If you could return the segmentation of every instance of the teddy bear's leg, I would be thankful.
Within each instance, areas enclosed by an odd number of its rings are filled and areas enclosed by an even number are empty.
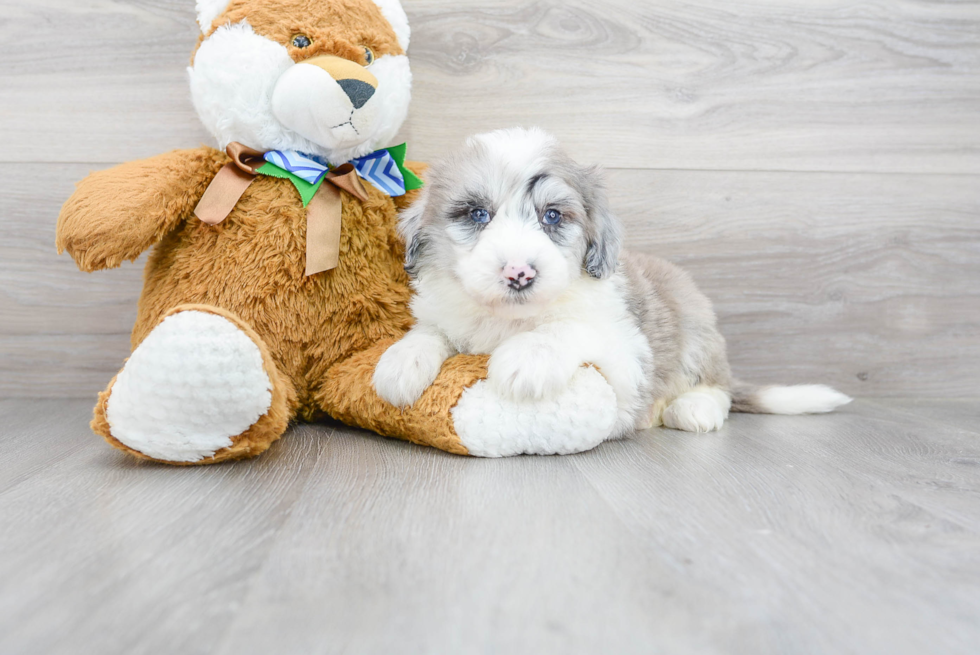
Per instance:
[[[246,324],[228,311],[205,305],[186,305],[173,308],[136,348],[123,368],[98,399],[91,428],[113,445],[139,457],[174,464],[203,464],[258,455],[285,431],[295,404],[295,392],[290,382],[278,370],[262,339]]]
[[[614,390],[594,367],[582,367],[574,374],[566,390],[553,400],[531,401],[516,401],[500,396],[486,380],[479,380],[463,391],[452,411],[455,430],[470,454],[485,457],[500,457],[524,454],[550,455],[555,454],[570,454],[589,450],[614,436],[619,411]]]
[[[317,397],[324,410],[339,420],[384,434],[460,454],[495,457],[523,454],[565,454],[589,450],[612,436],[618,415],[616,397],[611,387],[595,368],[584,367],[576,373],[567,389],[554,400],[518,402],[499,397],[486,382],[487,356],[458,355],[447,360],[435,382],[410,409],[399,409],[378,398],[371,383],[377,361],[392,342],[385,341],[331,368]]]

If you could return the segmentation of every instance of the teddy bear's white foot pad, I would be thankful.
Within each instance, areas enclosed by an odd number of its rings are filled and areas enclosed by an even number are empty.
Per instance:
[[[554,400],[532,401],[517,401],[501,398],[484,379],[466,390],[452,411],[456,433],[471,455],[486,457],[500,457],[524,454],[548,455],[577,453],[591,449],[612,436],[618,413],[616,397],[610,385],[595,368],[583,368],[576,372],[566,390]]]
[[[113,437],[130,448],[155,459],[178,462],[195,462],[233,444],[231,438],[244,432],[269,410],[272,400],[272,384],[264,368],[260,349],[245,332],[226,318],[203,311],[183,311],[167,317],[145,339],[133,353],[114,383],[106,408],[106,416]]]

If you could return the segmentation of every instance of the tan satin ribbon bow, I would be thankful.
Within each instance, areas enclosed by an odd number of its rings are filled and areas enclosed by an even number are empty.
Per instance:
[[[328,172],[324,181],[307,206],[307,233],[306,276],[335,268],[339,262],[342,210],[341,189],[364,202],[368,197],[353,165],[347,163]],[[213,179],[194,211],[195,215],[203,222],[210,225],[217,225],[227,218],[251,183],[257,178],[258,169],[266,163],[262,153],[236,142],[228,145],[226,151],[232,161],[224,166]]]

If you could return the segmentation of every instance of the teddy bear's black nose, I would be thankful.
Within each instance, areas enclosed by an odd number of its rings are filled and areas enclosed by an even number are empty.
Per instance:
[[[352,79],[342,79],[337,82],[351,101],[355,109],[359,109],[372,97],[375,92],[375,88],[371,85],[360,80]]]

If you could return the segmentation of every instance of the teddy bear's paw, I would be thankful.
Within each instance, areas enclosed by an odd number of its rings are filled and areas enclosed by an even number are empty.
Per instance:
[[[258,421],[270,408],[272,401],[272,384],[263,364],[263,356],[257,344],[235,324],[222,316],[202,311],[182,311],[165,318],[145,339],[133,353],[113,385],[105,409],[112,437],[131,449],[154,459],[176,462],[196,462],[232,445],[233,439]]]
[[[541,401],[517,401],[501,395],[486,381],[480,381],[465,391],[452,411],[455,431],[471,455],[487,457],[499,457],[523,454],[568,454],[590,450],[613,435],[618,416],[617,401],[613,390],[599,372],[590,367],[582,367],[575,372],[566,389],[553,399]]]

